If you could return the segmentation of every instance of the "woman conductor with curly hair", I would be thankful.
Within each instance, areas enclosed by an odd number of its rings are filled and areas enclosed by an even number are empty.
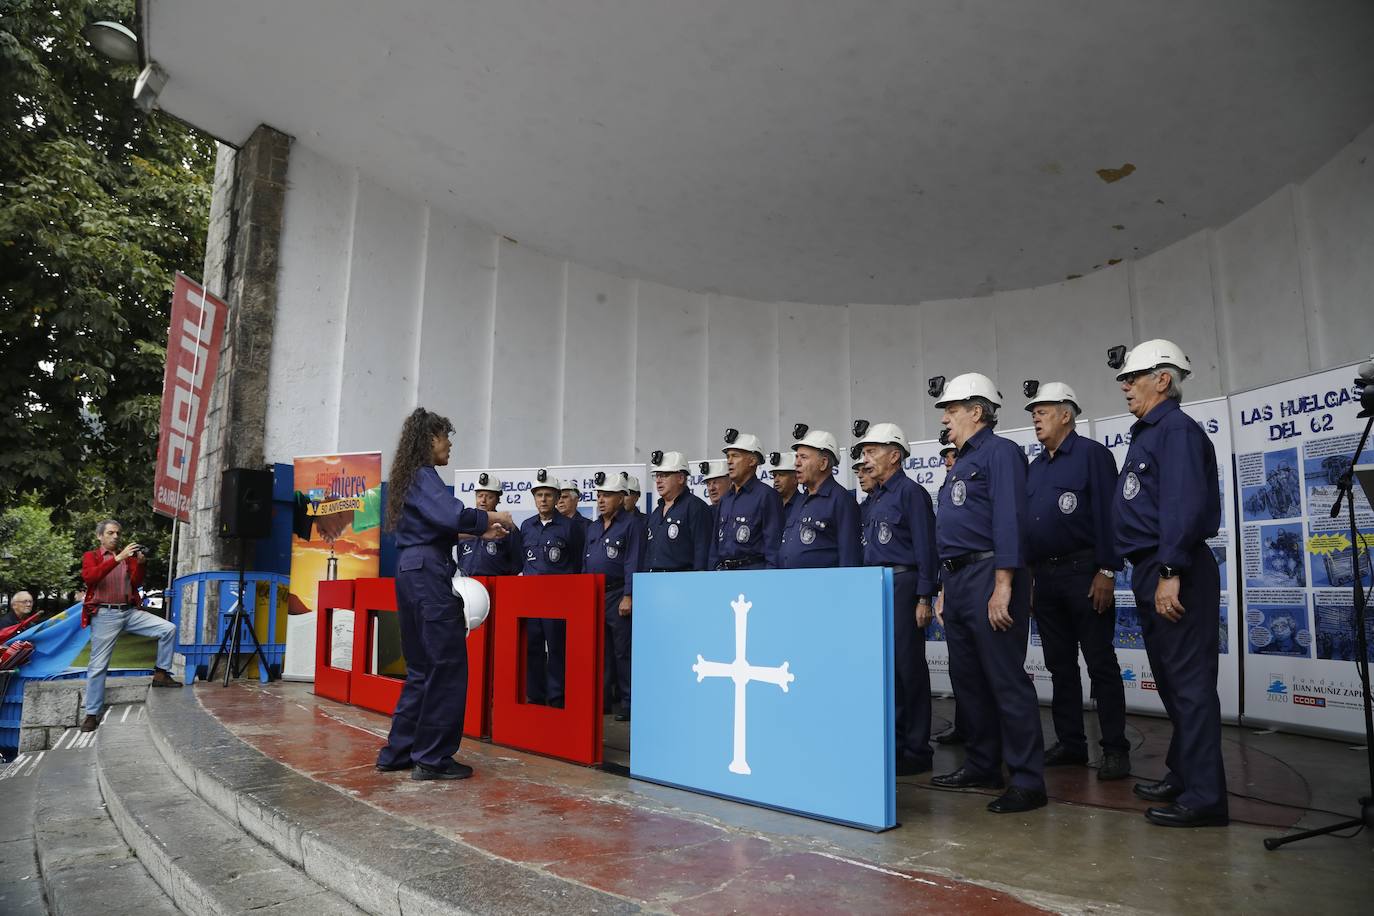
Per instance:
[[[398,552],[396,582],[402,645],[407,673],[386,746],[378,756],[376,767],[383,772],[413,768],[412,780],[461,779],[472,775],[472,768],[453,760],[462,736],[468,677],[465,615],[461,600],[452,593],[451,580],[456,568],[451,549],[460,532],[494,538],[516,529],[510,513],[468,509],[443,483],[435,467],[449,464],[453,426],[448,419],[419,407],[406,418],[392,464],[387,502],[387,526],[395,531]]]

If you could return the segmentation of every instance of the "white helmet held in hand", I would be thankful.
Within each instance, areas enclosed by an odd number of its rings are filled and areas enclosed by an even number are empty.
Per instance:
[[[1151,339],[1141,343],[1129,351],[1115,378],[1119,381],[1133,374],[1156,369],[1165,366],[1172,366],[1180,370],[1179,382],[1192,374],[1190,361],[1177,345],[1167,339]]]
[[[682,452],[676,451],[656,451],[652,454],[650,463],[653,473],[664,473],[685,472],[689,470],[687,460]]]
[[[761,465],[766,459],[764,449],[761,439],[755,435],[748,433],[742,433],[733,428],[726,430],[724,438],[725,445],[721,453],[725,453],[733,449],[748,452],[753,452],[758,458]]]
[[[1001,407],[1002,396],[990,378],[980,373],[965,373],[957,376],[944,385],[941,393],[932,392],[936,398],[935,406],[940,407],[978,397],[984,398],[997,407]],[[932,382],[932,388],[936,387]]]
[[[487,591],[480,582],[458,570],[452,578],[452,593],[462,600],[468,631],[474,630],[486,620],[490,609],[490,598]]]
[[[866,420],[855,420],[853,427],[853,431],[856,438],[856,444],[862,446],[867,444],[894,445],[898,446],[902,449],[904,456],[909,457],[910,453],[909,445],[901,428],[894,423],[886,422],[871,424]]]
[[[1067,403],[1073,407],[1075,415],[1082,412],[1075,393],[1071,387],[1061,382],[1050,382],[1041,384],[1033,380],[1028,380],[1024,383],[1023,390],[1028,399],[1025,408],[1028,413],[1038,404]]]
[[[805,446],[830,453],[832,467],[838,467],[840,454],[838,443],[834,435],[824,430],[811,430],[804,424],[799,424],[794,425],[793,434],[795,441],[792,447],[794,453],[798,446]]]

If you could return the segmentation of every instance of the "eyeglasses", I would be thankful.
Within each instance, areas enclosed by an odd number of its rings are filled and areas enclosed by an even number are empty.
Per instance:
[[[1132,373],[1124,376],[1120,381],[1128,385],[1134,385],[1140,378],[1148,376],[1152,374],[1155,370],[1144,370]]]

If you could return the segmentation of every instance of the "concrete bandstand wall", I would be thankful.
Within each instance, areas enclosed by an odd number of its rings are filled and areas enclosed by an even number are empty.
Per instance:
[[[1122,401],[1103,360],[1108,346],[1161,335],[1182,343],[1196,367],[1185,397],[1206,398],[1369,357],[1374,341],[1374,131],[1371,127],[1305,181],[1280,188],[1223,227],[1200,227],[1163,250],[1056,284],[975,298],[900,304],[758,302],[613,276],[545,254],[399,195],[298,141],[290,149],[264,452],[267,461],[290,461],[293,455],[382,448],[387,466],[402,416],[418,402],[454,418],[456,466],[644,461],[655,447],[714,453],[726,425],[758,432],[771,449],[798,419],[844,434],[853,416],[897,420],[912,439],[935,436],[939,419],[924,391],[927,376],[977,370],[991,374],[1017,409],[1022,378],[1063,379],[1076,387],[1089,417],[1122,412]]]

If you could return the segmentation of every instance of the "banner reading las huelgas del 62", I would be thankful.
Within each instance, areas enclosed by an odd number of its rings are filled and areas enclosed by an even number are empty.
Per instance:
[[[1354,383],[1356,367],[1331,370],[1231,396],[1240,524],[1241,582],[1243,590],[1242,638],[1245,648],[1245,719],[1353,735],[1362,733],[1362,693],[1355,667],[1354,607],[1351,585],[1357,579],[1370,584],[1370,564],[1362,548],[1374,546],[1374,512],[1357,486],[1355,500],[1359,544],[1350,543],[1348,509],[1331,518],[1339,478],[1352,463],[1363,421],[1357,419],[1359,392]]]

